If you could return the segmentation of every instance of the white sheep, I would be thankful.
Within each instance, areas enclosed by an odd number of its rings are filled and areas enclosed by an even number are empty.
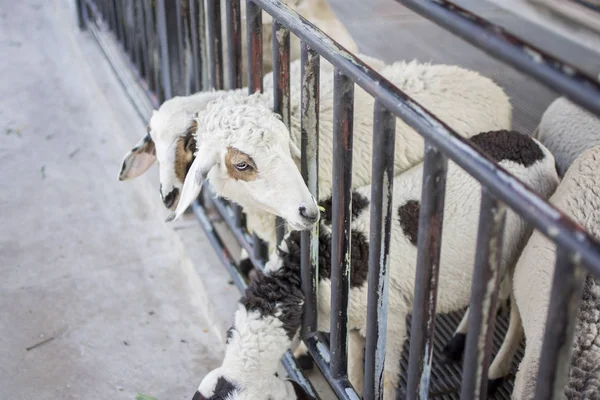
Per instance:
[[[520,315],[526,339],[526,349],[516,377],[513,398],[521,400],[533,399],[545,329],[556,258],[556,246],[539,231],[535,231],[528,242],[515,268],[513,287],[515,301],[516,315]],[[600,361],[600,283],[596,277],[588,276],[579,313],[579,320],[576,327],[569,377],[564,393],[568,399],[588,399],[597,398],[600,391],[600,375],[597,367]],[[550,199],[551,203],[578,223],[596,238],[600,238],[600,162],[600,145],[583,152],[567,171],[562,181]],[[520,334],[514,336],[513,343],[518,344],[522,337],[521,325],[517,325],[514,329]]]
[[[230,399],[245,398],[243,393],[262,393],[257,399],[268,398],[272,392],[262,390],[267,386],[261,376],[270,381],[276,363],[298,333],[302,312],[303,298],[300,286],[300,232],[289,233],[277,254],[272,255],[266,268],[266,273],[251,284],[237,311],[223,366],[210,374],[199,387],[199,394],[205,398],[225,396],[214,387],[219,378],[237,388],[237,394],[231,395]],[[393,206],[395,217],[391,232],[386,357],[384,376],[384,398],[393,400],[400,375],[400,359],[403,345],[407,337],[406,316],[412,312],[415,282],[418,224],[423,175],[423,168],[421,164],[394,178]],[[445,313],[461,309],[469,303],[479,217],[481,193],[480,184],[451,161],[448,166],[437,304],[437,312]],[[349,344],[349,379],[358,392],[362,392],[362,363],[352,361],[361,360],[367,320],[367,277],[369,246],[370,185],[354,190],[352,195],[350,305],[348,314]],[[514,132],[496,131],[475,135],[471,140],[504,168],[543,196],[549,196],[559,182],[551,153],[532,138]],[[331,260],[331,203],[326,200],[320,204],[326,208],[320,222],[319,245],[318,330],[329,332],[331,283],[329,279]],[[514,265],[530,227],[516,214],[509,210],[506,217],[502,263],[509,267]],[[263,371],[262,358],[267,357],[269,363]]]
[[[592,114],[576,105],[564,97],[560,97],[551,104],[544,113],[534,135],[544,145],[555,155],[559,175],[563,176],[569,167],[580,154],[587,149],[600,144],[600,119]]]
[[[275,214],[285,219],[292,229],[305,229],[313,225],[318,215],[318,210],[311,195],[306,189],[298,168],[300,160],[300,125],[299,104],[292,97],[291,130],[287,129],[278,116],[272,112],[272,97],[266,93],[247,96],[229,94],[220,98],[198,114],[196,140],[197,145],[196,158],[187,176],[174,216],[178,217],[197,196],[201,186],[200,176],[207,176],[217,194],[241,205],[247,216],[248,226],[263,239],[271,243],[275,243]],[[398,62],[380,69],[381,74],[463,136],[469,137],[479,132],[508,128],[511,123],[511,108],[509,100],[500,87],[479,73],[454,66],[424,64],[416,62]],[[370,183],[374,99],[356,84],[354,100],[352,186],[360,187]],[[320,197],[325,198],[331,195],[332,180],[333,104],[333,79],[322,79],[320,89],[319,174],[318,188]],[[423,160],[423,138],[401,120],[396,120],[395,174],[400,174]]]

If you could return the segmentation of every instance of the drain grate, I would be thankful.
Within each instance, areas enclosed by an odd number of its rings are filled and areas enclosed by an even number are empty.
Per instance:
[[[458,311],[451,313],[438,315],[436,319],[434,355],[430,388],[429,398],[441,400],[458,400],[460,396],[462,363],[444,360],[442,349],[450,340],[465,311]],[[524,348],[524,340],[517,351],[508,377],[500,386],[496,393],[488,399],[509,400],[513,389],[514,378],[519,363],[523,356]],[[496,328],[494,333],[493,356],[497,353],[501,345],[508,327],[509,312],[501,312],[496,319]],[[401,362],[403,374],[399,383],[399,391],[404,394],[407,386],[408,359],[409,341],[404,346]],[[410,316],[407,321],[409,331],[410,333]],[[400,398],[406,398],[403,394]]]

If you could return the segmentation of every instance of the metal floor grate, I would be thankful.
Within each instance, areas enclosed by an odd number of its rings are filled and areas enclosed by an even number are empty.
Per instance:
[[[431,380],[429,398],[441,400],[456,400],[460,399],[462,364],[445,360],[443,356],[443,348],[450,340],[463,315],[464,310],[451,313],[438,315],[436,321],[434,357]],[[510,400],[513,387],[514,377],[524,352],[524,340],[518,350],[512,365],[510,374],[497,390],[495,394],[487,399]],[[509,314],[506,310],[497,315],[494,337],[493,357],[498,352],[508,327]],[[401,360],[403,374],[399,382],[400,398],[405,398],[404,393],[407,386],[408,352],[410,345],[408,340],[405,344]],[[409,332],[411,320],[410,316],[407,320]]]

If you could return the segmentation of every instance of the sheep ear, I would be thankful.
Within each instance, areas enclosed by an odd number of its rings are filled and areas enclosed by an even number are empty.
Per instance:
[[[179,201],[176,210],[167,218],[166,222],[170,222],[180,217],[185,211],[196,199],[199,195],[204,181],[210,170],[216,162],[216,158],[214,154],[207,151],[201,148],[198,152],[195,159],[190,168],[186,176]]]
[[[121,181],[137,177],[144,173],[156,160],[156,152],[155,145],[149,134],[147,134],[126,154],[123,160],[119,176],[119,180]]]

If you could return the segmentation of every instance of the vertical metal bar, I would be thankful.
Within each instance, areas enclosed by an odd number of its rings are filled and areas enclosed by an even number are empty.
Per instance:
[[[108,16],[109,29],[116,33],[114,34],[116,35],[117,24],[116,15],[116,10],[115,1],[117,0],[109,0],[107,1],[108,5],[109,17]]]
[[[228,74],[229,90],[243,87],[242,86],[242,71],[241,32],[241,15],[240,0],[228,0],[226,3],[227,40],[228,58]]]
[[[241,39],[241,15],[240,0],[228,0],[226,3],[226,19],[228,62],[228,82],[230,90],[242,87],[242,64]],[[236,226],[241,227],[244,223],[242,209],[237,205],[233,205]]]
[[[148,54],[150,50],[150,45],[148,41],[148,36],[147,32],[148,28],[146,18],[146,11],[147,5],[144,0],[139,0],[138,5],[138,13],[140,32],[139,31],[140,51],[140,63],[142,67],[140,71],[141,76],[148,82],[150,81],[150,67],[148,61]]]
[[[150,90],[155,91],[160,100],[160,96],[159,71],[160,70],[159,63],[157,59],[159,52],[159,48],[157,40],[157,24],[155,16],[156,7],[151,2],[142,2],[145,6],[146,39],[148,48],[146,61],[149,66],[149,74],[148,78]]]
[[[393,188],[395,141],[395,116],[388,111],[382,104],[376,101],[374,107],[372,174],[369,261],[368,286],[367,327],[365,357],[364,388],[364,400],[381,399],[383,395],[383,376],[385,357],[388,306],[390,233],[392,220]]]
[[[585,273],[581,266],[581,258],[578,254],[561,247],[557,247],[557,257],[552,286],[545,333],[542,346],[540,363],[535,394],[535,399],[543,400],[563,398],[572,346],[572,341],[578,313]]]
[[[502,265],[503,236],[506,213],[506,206],[493,197],[484,186],[482,192],[476,254],[473,277],[468,333],[463,365],[461,399],[466,400],[485,398],[487,394],[488,369],[491,356],[499,287],[504,272]]]
[[[117,38],[123,45],[124,40],[123,17],[122,7],[122,3],[118,0],[114,0],[116,28],[115,30]]]
[[[165,99],[161,99],[161,101],[172,97],[179,94],[184,94],[183,77],[182,66],[180,62],[182,58],[181,53],[181,43],[179,38],[180,30],[180,17],[181,13],[179,1],[174,1],[157,0],[157,18],[158,34],[160,46],[161,68],[161,75]]]
[[[336,379],[347,375],[347,320],[349,300],[349,285],[351,222],[351,187],[353,123],[353,106],[354,85],[351,79],[335,67],[334,72],[334,125],[333,150],[332,235],[331,284],[331,334],[330,338],[331,358],[331,372]]]
[[[190,28],[192,55],[193,60],[192,63],[192,70],[193,86],[192,90],[195,92],[200,91],[202,87],[201,80],[201,63],[199,45],[200,47],[198,31],[198,20],[199,16],[198,14],[201,1],[197,0],[189,0]]]
[[[248,58],[248,83],[249,95],[258,91],[262,92],[263,88],[262,84],[263,68],[262,30],[262,10],[253,2],[248,0],[246,7],[247,38]]]
[[[407,396],[408,399],[424,399],[428,398],[432,359],[435,323],[435,315],[443,219],[447,165],[447,157],[426,141],[425,146],[423,177],[422,198],[420,208],[417,265],[413,311],[411,327]]]
[[[208,46],[209,62],[211,85],[214,89],[221,90],[224,88],[223,83],[223,65],[222,42],[221,17],[221,9],[220,0],[207,0],[206,4],[207,8]]]
[[[141,8],[142,7],[141,2],[144,0],[137,0],[133,2],[133,34],[134,58],[139,74],[143,76],[142,51],[142,37],[141,33],[143,28],[143,24],[141,18],[142,13]]]
[[[301,172],[306,184],[314,198],[318,201],[318,170],[319,148],[319,112],[320,56],[303,41],[301,47],[301,155]],[[302,231],[301,236],[301,274],[302,288],[305,298],[302,328],[302,337],[304,338],[317,331],[317,286],[319,274],[319,227],[317,223],[311,231]]]
[[[289,80],[290,60],[290,31],[274,20],[272,24],[272,50],[274,85],[273,84],[274,98],[274,111],[281,115],[283,123],[290,129],[290,84]],[[285,221],[281,218],[276,218],[276,229],[277,245],[283,239],[285,231]]]
[[[78,21],[78,25],[80,30],[84,30],[86,27],[87,18],[86,5],[84,0],[76,0],[76,8]]]
[[[258,91],[263,92],[262,77],[262,50],[262,10],[253,2],[248,0],[246,6],[247,41],[248,55],[248,90],[250,95]],[[264,258],[268,253],[265,243],[254,235],[254,250],[257,258]]]

